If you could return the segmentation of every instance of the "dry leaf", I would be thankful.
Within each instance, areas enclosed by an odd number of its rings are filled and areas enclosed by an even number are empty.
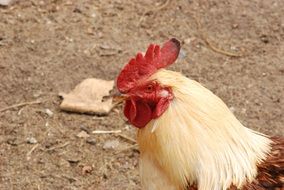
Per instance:
[[[112,108],[112,98],[110,97],[104,101],[104,97],[108,97],[111,90],[113,89],[114,85],[114,81],[108,81],[100,79],[92,78],[88,78],[90,79],[86,79],[76,86],[74,90],[73,90],[68,94],[60,93],[59,95],[63,97],[64,100],[62,102],[60,106],[62,110],[75,112],[82,113],[93,113],[97,114],[102,115],[109,113]]]

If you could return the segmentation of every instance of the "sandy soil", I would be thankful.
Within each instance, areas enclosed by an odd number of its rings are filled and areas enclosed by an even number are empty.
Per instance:
[[[245,1],[214,0],[146,1],[101,0],[97,1],[85,0],[79,1],[47,0],[43,1],[27,0],[18,2],[8,7],[0,7],[0,109],[19,103],[34,101],[42,101],[42,103],[23,106],[0,112],[0,189],[92,189],[125,190],[140,189],[138,170],[138,162],[139,152],[132,149],[121,151],[134,143],[115,135],[95,135],[90,132],[97,129],[107,130],[121,129],[124,135],[135,138],[135,130],[124,121],[120,106],[105,117],[67,113],[59,110],[60,99],[56,95],[60,92],[67,92],[84,79],[90,77],[96,77],[106,79],[115,79],[121,67],[138,51],[144,51],[149,43],[160,43],[173,36],[182,41],[182,51],[177,63],[171,69],[178,71],[202,83],[223,99],[242,122],[247,126],[270,135],[284,135],[284,13],[284,0],[263,1],[259,0]],[[109,149],[105,146],[108,141],[119,141],[118,146]],[[80,138],[76,135],[83,130],[90,134],[88,138]],[[239,57],[231,57],[228,53],[240,55]],[[46,109],[54,113],[47,115]],[[220,53],[216,48],[226,51]]]

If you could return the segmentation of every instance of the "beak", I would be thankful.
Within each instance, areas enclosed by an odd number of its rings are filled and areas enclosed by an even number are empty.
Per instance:
[[[122,94],[119,92],[114,92],[116,93],[112,94],[113,100],[120,103],[121,102],[122,102],[128,99],[130,97],[126,94]]]

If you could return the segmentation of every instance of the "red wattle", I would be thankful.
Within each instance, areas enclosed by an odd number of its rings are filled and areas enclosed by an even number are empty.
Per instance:
[[[152,118],[155,119],[162,115],[165,112],[169,105],[170,101],[169,99],[163,98],[164,99],[160,99],[160,100],[157,104],[155,110],[153,111]]]
[[[146,126],[148,122],[152,119],[152,111],[149,105],[146,103],[142,101],[127,100],[126,103],[124,110],[124,113],[126,117],[127,117],[131,124],[138,128],[141,128]]]

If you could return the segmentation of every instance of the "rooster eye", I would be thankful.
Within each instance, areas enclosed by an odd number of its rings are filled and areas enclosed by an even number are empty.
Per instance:
[[[147,93],[148,92],[152,92],[153,90],[153,85],[148,85],[146,88]]]

